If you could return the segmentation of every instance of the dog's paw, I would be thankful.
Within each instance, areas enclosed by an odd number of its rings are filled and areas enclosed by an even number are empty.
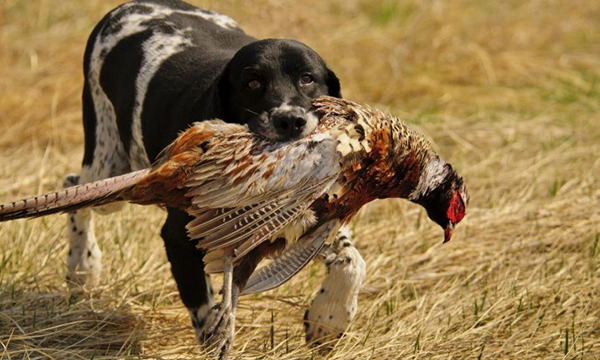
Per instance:
[[[66,188],[74,186],[79,184],[80,178],[80,176],[76,174],[67,174],[63,180],[63,187]]]
[[[204,332],[205,326],[213,321],[216,311],[213,307],[215,302],[211,301],[209,303],[193,308],[188,308],[189,313],[191,322],[196,334],[196,339],[199,345],[204,345],[205,336]]]

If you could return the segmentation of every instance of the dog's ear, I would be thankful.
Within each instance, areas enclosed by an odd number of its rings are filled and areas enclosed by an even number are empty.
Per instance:
[[[340,82],[338,78],[333,71],[328,68],[327,69],[327,77],[326,82],[328,89],[328,95],[332,96],[333,97],[341,98],[342,97],[341,92],[341,87]]]
[[[231,107],[230,101],[231,95],[232,90],[229,81],[229,63],[223,70],[216,80],[215,83],[216,88],[213,91],[213,97],[214,115],[219,118],[227,122],[230,122],[231,111],[230,107]]]

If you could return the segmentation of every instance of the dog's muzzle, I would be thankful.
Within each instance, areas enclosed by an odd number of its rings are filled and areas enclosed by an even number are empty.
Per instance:
[[[305,110],[303,107],[284,105],[272,109],[269,113],[269,120],[277,136],[282,139],[295,139],[303,137],[311,133],[317,125],[317,118],[313,113]]]

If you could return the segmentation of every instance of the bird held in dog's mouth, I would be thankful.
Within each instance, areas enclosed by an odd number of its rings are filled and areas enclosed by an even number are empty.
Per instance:
[[[224,272],[231,288],[224,292],[230,299],[230,312],[239,294],[263,291],[280,285],[300,270],[319,250],[323,244],[333,238],[342,224],[349,222],[362,206],[375,199],[404,198],[424,207],[430,219],[444,228],[444,243],[451,239],[455,227],[465,215],[468,198],[464,181],[451,166],[437,155],[424,137],[411,130],[400,120],[381,111],[338,98],[322,97],[313,101],[314,111],[319,117],[319,124],[311,136],[290,142],[276,142],[253,135],[244,125],[230,124],[217,120],[197,123],[182,134],[164,150],[155,165],[151,168],[11,203],[0,205],[0,220],[36,216],[124,200],[140,204],[157,204],[181,209],[196,217],[187,226],[190,238],[198,241],[198,247],[206,252],[204,259],[207,273]],[[274,261],[254,272],[262,258],[275,255]]]

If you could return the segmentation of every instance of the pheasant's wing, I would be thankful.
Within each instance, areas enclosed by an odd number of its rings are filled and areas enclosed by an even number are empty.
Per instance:
[[[196,216],[199,216],[190,222],[187,227],[191,239],[199,239],[198,247],[208,252],[204,258],[207,272],[221,272],[220,262],[224,248],[229,248],[233,252],[234,260],[241,258],[256,247],[265,241],[269,241],[306,211],[309,206],[326,191],[335,180],[334,176],[304,187],[297,191],[291,190],[282,193],[270,200],[241,208],[230,210],[209,210]]]
[[[292,192],[315,183],[319,185],[340,174],[340,155],[336,150],[336,139],[323,135],[288,143],[263,145],[250,139],[225,146],[212,147],[209,151],[202,155],[202,161],[198,161],[190,173],[186,177],[184,184],[186,195],[191,198],[190,213],[199,213],[206,209],[224,209],[243,208],[247,206],[255,206],[276,199],[280,200]]]
[[[199,240],[198,246],[207,252],[205,259],[207,270],[221,271],[219,266],[210,263],[218,260],[226,247],[235,257],[240,258],[266,240],[270,240],[301,215],[311,204],[328,190],[340,174],[340,155],[335,151],[336,141],[327,135],[285,144],[272,144],[258,152],[240,144],[237,148],[225,147],[215,148],[204,156],[210,160],[198,162],[184,183],[186,195],[192,199],[188,212],[196,217],[187,227],[190,238]],[[213,155],[223,150],[223,154]]]
[[[226,124],[215,122],[207,125],[197,125],[180,136],[162,155],[164,159],[155,165],[155,172],[163,174],[165,179],[172,179],[174,173],[180,180],[177,186],[189,200],[186,211],[197,218],[187,225],[190,238],[199,240],[198,246],[207,252],[205,259],[207,272],[220,271],[218,263],[220,254],[229,253],[239,259],[264,241],[270,240],[300,216],[318,198],[324,194],[339,176],[341,156],[336,150],[337,140],[329,134],[325,133],[287,143],[272,143],[253,136],[243,129],[231,128]]]
[[[227,124],[220,121],[207,121],[195,125],[183,133],[161,153],[153,168],[152,177],[138,187],[142,190],[155,183],[173,185],[175,190],[181,190],[188,199],[185,210],[192,214],[201,213],[207,209],[232,209],[261,204],[288,192],[339,175],[341,156],[336,150],[337,140],[328,133],[318,133],[306,138],[291,142],[273,143],[255,136],[248,132],[246,127],[234,124]]]
[[[283,284],[306,266],[320,250],[324,244],[332,238],[337,232],[340,227],[340,223],[337,219],[324,224],[309,234],[305,235],[296,242],[285,249],[283,253],[278,256],[268,264],[255,271],[250,277],[241,295],[256,293],[273,289]]]
[[[257,236],[257,231],[261,230],[261,235],[267,236],[287,225],[294,219],[296,215],[304,210],[326,190],[334,178],[326,178],[306,186],[297,191],[289,190],[276,194],[272,198],[248,205],[241,208],[209,210],[194,214],[197,217],[186,226],[191,239],[199,239],[198,246],[204,249],[216,249],[229,246],[238,241],[249,237],[253,234]]]

